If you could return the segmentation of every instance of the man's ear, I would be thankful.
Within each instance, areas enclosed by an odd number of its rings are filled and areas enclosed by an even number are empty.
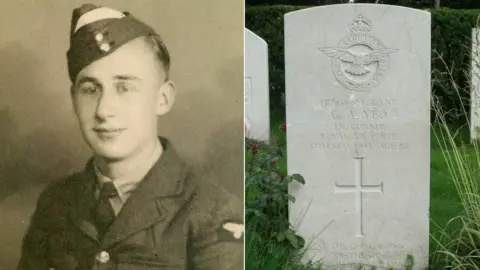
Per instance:
[[[168,80],[161,85],[157,96],[157,107],[156,112],[158,116],[163,115],[169,112],[172,108],[175,102],[176,94],[175,84],[170,80]]]

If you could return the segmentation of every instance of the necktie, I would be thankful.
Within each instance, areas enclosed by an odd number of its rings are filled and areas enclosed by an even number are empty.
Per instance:
[[[95,214],[95,218],[100,235],[103,235],[108,227],[115,218],[115,213],[110,203],[109,198],[113,198],[118,196],[118,193],[113,183],[111,182],[105,182],[102,187],[97,204]]]

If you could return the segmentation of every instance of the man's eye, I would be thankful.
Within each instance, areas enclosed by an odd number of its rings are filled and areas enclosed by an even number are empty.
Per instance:
[[[133,85],[125,83],[121,83],[117,84],[117,90],[120,92],[125,92],[134,91],[135,89],[135,87]]]
[[[100,91],[99,87],[98,87],[94,85],[83,85],[79,87],[79,91],[84,94],[94,94]]]

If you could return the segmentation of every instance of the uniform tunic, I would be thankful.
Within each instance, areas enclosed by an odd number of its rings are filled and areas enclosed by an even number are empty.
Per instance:
[[[224,228],[227,222],[242,223],[243,217],[243,203],[232,196],[224,189],[202,180],[201,175],[193,173],[179,156],[168,140],[160,138],[164,150],[162,154],[128,198],[104,236],[100,238],[94,225],[93,214],[96,198],[97,182],[93,160],[89,161],[84,171],[51,184],[40,196],[28,230],[23,240],[22,255],[17,270],[78,270],[91,269],[146,270],[151,269],[182,270],[188,269],[231,270],[243,269],[243,238],[237,238],[238,234]]]

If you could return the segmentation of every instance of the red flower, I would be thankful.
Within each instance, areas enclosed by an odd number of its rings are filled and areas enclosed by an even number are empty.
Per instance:
[[[287,124],[285,122],[282,126],[282,131],[285,132],[286,132],[287,128]]]
[[[256,145],[255,144],[252,148],[252,152],[254,153],[258,151],[258,146]]]
[[[277,160],[275,159],[273,159],[272,162],[272,164],[276,164]]]
[[[278,174],[281,180],[283,180],[284,179],[284,175],[280,172],[278,172]]]

